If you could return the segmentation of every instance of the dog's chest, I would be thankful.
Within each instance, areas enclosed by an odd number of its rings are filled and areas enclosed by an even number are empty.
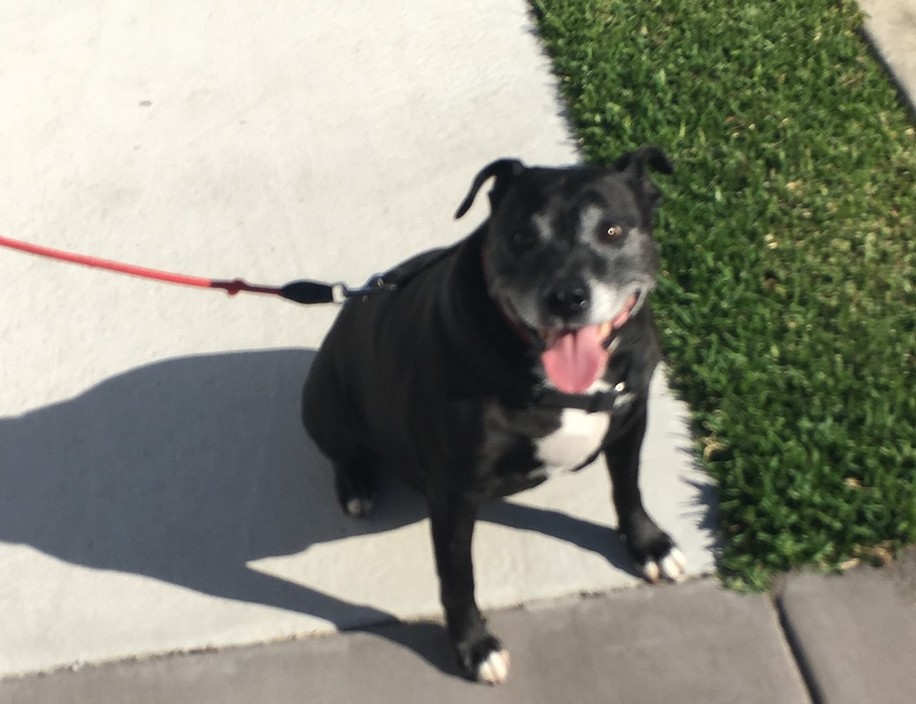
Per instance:
[[[592,458],[599,450],[603,439],[608,431],[610,416],[606,413],[590,413],[577,409],[566,408],[560,413],[560,426],[548,435],[534,440],[535,450],[535,458],[543,465],[536,469],[535,473],[548,474],[576,469]]]

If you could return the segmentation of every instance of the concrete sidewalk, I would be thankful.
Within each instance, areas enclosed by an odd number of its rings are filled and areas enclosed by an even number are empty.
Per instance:
[[[657,377],[644,463],[650,508],[680,541],[691,563],[690,583],[656,588],[639,586],[613,536],[606,477],[597,465],[488,510],[475,541],[481,602],[514,656],[510,684],[491,690],[456,677],[441,627],[428,530],[417,498],[392,485],[377,517],[358,525],[337,514],[323,462],[298,429],[296,399],[309,362],[334,313],[251,296],[232,299],[58,265],[0,251],[0,277],[7,282],[0,328],[0,474],[0,704],[48,702],[429,701],[442,700],[622,702],[904,702],[916,691],[910,656],[916,643],[916,552],[885,571],[861,568],[840,577],[790,576],[774,597],[723,592],[712,579],[713,489],[690,462],[684,410]],[[460,224],[449,217],[479,166],[500,155],[516,155],[534,164],[577,160],[522,0],[468,0],[415,4],[345,0],[324,9],[283,0],[144,4],[16,2],[0,8],[0,134],[15,135],[0,163],[0,229],[8,236],[188,273],[279,283],[308,276],[356,282],[413,252],[456,240],[485,215],[480,205]],[[911,33],[899,29],[916,23],[916,0],[861,3],[875,15],[867,29],[903,87],[913,86]]]
[[[8,136],[0,166],[0,229],[9,237],[190,274],[277,284],[306,277],[356,283],[420,250],[452,242],[468,234],[486,214],[485,198],[459,223],[451,216],[477,170],[495,158],[515,154],[530,163],[562,164],[578,160],[523,0],[298,3],[291,0],[122,3],[14,0],[0,5],[0,134]],[[392,485],[373,519],[360,523],[341,516],[333,498],[328,467],[299,427],[299,393],[312,355],[336,312],[333,307],[303,308],[277,299],[171,287],[0,251],[0,278],[5,284],[0,330],[0,472],[0,677],[121,658],[270,641],[440,614],[428,525],[419,499]],[[489,509],[474,536],[480,603],[489,609],[639,584],[614,533],[606,472],[598,465]],[[695,576],[712,571],[713,490],[692,464],[684,410],[657,376],[644,464],[648,506],[679,541]]]
[[[898,86],[903,100],[907,102],[913,114],[916,115],[916,0],[859,0],[859,4],[866,16],[865,31],[875,50],[890,72]]]

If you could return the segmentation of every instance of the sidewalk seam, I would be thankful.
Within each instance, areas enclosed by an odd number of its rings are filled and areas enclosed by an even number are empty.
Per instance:
[[[810,701],[814,704],[827,704],[826,698],[817,684],[810,665],[799,642],[788,616],[783,606],[781,595],[781,587],[777,587],[775,591],[770,594],[770,601],[776,614],[782,637],[792,657],[804,685]]]

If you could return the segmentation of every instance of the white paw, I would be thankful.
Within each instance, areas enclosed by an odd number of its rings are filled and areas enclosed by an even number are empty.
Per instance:
[[[649,582],[654,584],[658,582],[660,578],[675,582],[681,581],[686,575],[686,560],[684,556],[678,548],[674,547],[660,560],[649,559],[642,566],[642,575]]]
[[[506,682],[508,677],[510,662],[508,651],[504,650],[492,651],[486,659],[478,666],[477,675],[477,680],[493,685],[501,684]]]
[[[346,505],[346,510],[347,514],[353,517],[359,518],[367,516],[371,511],[373,507],[373,503],[371,499],[361,498],[350,498]]]

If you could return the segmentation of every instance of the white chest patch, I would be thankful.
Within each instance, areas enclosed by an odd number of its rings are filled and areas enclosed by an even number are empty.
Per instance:
[[[536,441],[536,457],[545,465],[535,472],[548,475],[577,468],[598,451],[609,426],[610,416],[605,413],[590,413],[577,409],[567,409],[562,410],[560,427],[552,433]]]

